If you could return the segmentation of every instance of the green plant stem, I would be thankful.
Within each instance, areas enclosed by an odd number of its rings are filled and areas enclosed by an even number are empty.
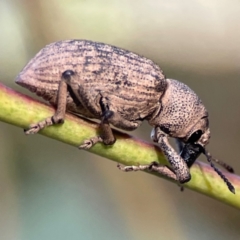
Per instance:
[[[102,144],[97,144],[89,150],[91,152],[125,165],[130,165],[149,164],[154,161],[164,164],[167,163],[160,149],[154,145],[120,132],[114,131],[117,138],[116,143],[112,146],[105,146]],[[27,128],[31,124],[50,116],[54,114],[54,109],[46,105],[6,87],[0,83],[0,120],[7,123],[23,128]],[[214,171],[209,165],[200,162],[196,162],[191,169],[192,180],[183,186],[185,187],[206,195],[237,208],[240,208],[240,177],[236,175],[224,172],[225,175],[235,187],[236,194],[231,193],[223,181]],[[77,147],[84,140],[97,135],[98,126],[96,123],[73,116],[67,113],[65,123],[57,126],[50,126],[39,132],[41,134],[60,141]],[[162,177],[156,173],[155,175]]]

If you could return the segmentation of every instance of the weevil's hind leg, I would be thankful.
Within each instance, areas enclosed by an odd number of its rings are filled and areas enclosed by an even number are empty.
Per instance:
[[[152,162],[152,163],[147,165],[131,166],[122,166],[119,164],[116,166],[121,170],[126,172],[135,171],[142,171],[146,170],[152,172],[157,172],[163,175],[164,176],[176,181],[178,181],[177,178],[176,174],[167,166],[161,165],[156,162]]]
[[[99,92],[100,95],[99,102],[101,109],[102,113],[100,127],[101,134],[100,135],[84,141],[82,145],[79,146],[79,148],[84,149],[88,149],[92,147],[95,143],[102,142],[106,145],[110,145],[114,144],[116,140],[113,134],[110,124],[114,125],[116,127],[127,130],[133,130],[137,128],[141,123],[140,121],[132,122],[125,119],[117,113],[109,109],[108,101],[107,97],[105,97],[103,93]]]
[[[26,134],[34,134],[41,130],[42,129],[48,126],[50,126],[54,124],[59,124],[64,122],[65,114],[66,110],[67,92],[67,85],[65,81],[69,79],[73,73],[71,70],[66,70],[62,75],[61,80],[59,84],[57,96],[57,109],[54,115],[45,119],[44,120],[37,123],[33,124],[30,125],[29,129],[25,130],[24,130]]]

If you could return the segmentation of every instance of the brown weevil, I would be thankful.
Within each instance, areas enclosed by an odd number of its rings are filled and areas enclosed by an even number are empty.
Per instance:
[[[145,119],[153,126],[152,137],[153,141],[157,142],[172,167],[162,166],[155,163],[145,166],[128,166],[119,168],[126,171],[147,169],[157,171],[182,183],[188,182],[191,178],[189,169],[194,162],[201,153],[205,154],[214,169],[225,181],[230,191],[234,193],[234,188],[228,180],[212,163],[212,158],[205,148],[209,141],[210,135],[208,113],[201,100],[187,85],[172,79],[167,79],[160,68],[153,61],[126,50],[106,44],[84,40],[67,40],[53,43],[43,48],[26,66],[17,77],[15,82],[40,96],[56,108],[55,114],[51,117],[32,125],[26,130],[26,134],[33,134],[46,127],[54,124],[63,123],[66,111],[78,114],[88,118],[100,119],[101,134],[85,141],[80,145],[80,149],[88,149],[99,142],[109,145],[114,144],[115,140],[110,124],[118,128],[131,131],[139,127]],[[168,141],[169,137],[175,138],[179,144],[181,152],[177,153]]]

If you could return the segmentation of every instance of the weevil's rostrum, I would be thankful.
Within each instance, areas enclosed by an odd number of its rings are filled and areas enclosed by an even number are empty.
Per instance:
[[[32,124],[26,132],[28,134],[35,133],[47,126],[63,122],[66,110],[90,118],[100,119],[101,135],[85,140],[79,148],[88,149],[98,142],[108,144],[114,144],[115,140],[110,124],[118,128],[126,130],[133,130],[140,126],[143,120],[147,120],[153,127],[152,139],[158,143],[172,167],[149,165],[149,169],[157,171],[182,183],[191,180],[187,162],[193,163],[201,152],[207,155],[204,147],[208,143],[210,136],[207,111],[198,96],[186,85],[178,81],[166,78],[160,68],[152,61],[129,51],[105,44],[83,40],[68,40],[53,43],[42,49],[27,65],[17,77],[16,82],[50,102],[57,109],[54,115],[38,123]],[[168,142],[168,137],[175,137],[184,150],[183,156],[188,156],[187,161],[178,154]],[[202,148],[193,147],[197,152],[193,154],[185,147],[189,144],[198,144]],[[139,166],[139,170],[148,168],[145,166]],[[132,167],[120,168],[129,171]],[[136,166],[131,170],[137,170]]]

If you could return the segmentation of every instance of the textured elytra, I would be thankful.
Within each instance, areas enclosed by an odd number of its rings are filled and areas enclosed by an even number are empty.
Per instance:
[[[78,78],[76,84],[76,88],[79,85],[84,86],[85,91],[92,95],[92,98],[96,98],[99,91],[104,91],[114,104],[115,108],[126,118],[137,119],[144,119],[150,112],[154,111],[161,95],[166,87],[166,80],[160,68],[150,60],[128,51],[112,46],[106,44],[83,40],[70,40],[66,41],[62,41],[51,44],[42,49],[28,64],[19,75],[16,82],[41,96],[52,104],[56,104],[56,99],[58,87],[61,78],[61,74],[66,70],[71,69],[77,74]],[[89,117],[96,117],[89,113],[81,106],[77,106],[68,93],[68,101],[67,110],[86,115]],[[101,115],[99,111],[97,118]]]
[[[89,118],[95,118],[100,120],[101,135],[85,140],[79,147],[87,150],[99,141],[107,145],[114,144],[115,140],[110,124],[118,128],[126,130],[134,130],[146,119],[154,128],[151,134],[153,141],[157,142],[170,163],[171,167],[163,166],[157,166],[156,163],[146,166],[119,168],[126,171],[147,169],[156,171],[181,183],[189,181],[191,177],[189,169],[201,152],[205,155],[213,168],[226,183],[230,191],[234,192],[234,188],[225,176],[213,165],[212,161],[221,162],[211,157],[205,148],[209,141],[210,135],[208,113],[199,97],[186,85],[176,80],[166,79],[161,69],[151,60],[126,50],[106,44],[83,40],[68,40],[53,43],[42,49],[26,66],[17,77],[16,82],[48,101],[57,108],[54,115],[37,123],[32,124],[26,132],[28,134],[36,133],[45,127],[63,122],[66,111],[77,113]],[[179,147],[179,155],[168,142],[168,137],[175,137]],[[220,164],[229,170],[229,165]]]

